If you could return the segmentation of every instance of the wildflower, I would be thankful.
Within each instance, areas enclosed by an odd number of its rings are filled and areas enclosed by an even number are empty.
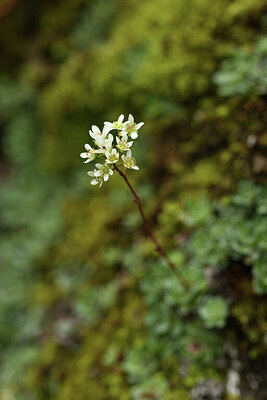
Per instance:
[[[99,183],[99,187],[101,187],[104,179],[104,181],[107,181],[108,180],[110,175],[113,175],[113,170],[109,168],[109,166],[105,164],[103,165],[99,163],[98,163],[94,166],[97,167],[93,170],[95,171],[89,171],[86,173],[90,176],[94,177],[94,178],[91,182],[92,185],[95,185]]]
[[[99,184],[99,187],[101,187],[103,182],[104,181],[100,178],[95,178],[89,182],[93,185],[95,185]],[[94,172],[92,171],[88,171],[87,175],[88,174],[90,176],[94,176]]]
[[[109,131],[107,127],[104,126],[104,127],[101,133],[100,129],[95,125],[93,125],[92,128],[92,130],[89,130],[89,132],[90,136],[94,139],[96,144],[100,147],[103,147],[105,139]]]
[[[141,122],[137,124],[134,121],[134,117],[130,114],[129,113],[128,120],[126,123],[123,131],[122,134],[130,134],[130,135],[132,139],[136,139],[138,136],[138,131],[144,124],[144,122]]]
[[[130,114],[127,122],[123,122],[125,116],[121,114],[116,122],[105,122],[102,133],[96,125],[93,125],[91,130],[88,131],[90,135],[99,149],[94,149],[88,144],[84,145],[87,151],[80,154],[81,158],[86,158],[86,163],[87,163],[94,159],[96,154],[105,159],[104,164],[96,163],[93,171],[88,171],[87,174],[92,177],[91,184],[102,186],[103,182],[108,180],[110,175],[113,175],[113,169],[117,171],[124,179],[134,196],[134,198],[144,222],[147,231],[155,245],[157,250],[161,257],[163,257],[171,269],[176,272],[176,266],[168,257],[164,248],[159,243],[154,234],[140,202],[140,198],[128,180],[125,172],[120,169],[121,165],[115,165],[121,156],[122,161],[125,168],[139,170],[139,168],[136,164],[136,160],[132,157],[132,153],[130,149],[133,143],[132,141],[128,142],[128,135],[130,135],[132,139],[138,138],[138,131],[144,124],[143,122],[136,124],[134,121],[134,117]],[[117,130],[115,135],[117,144],[116,147],[122,152],[126,151],[126,155],[118,152],[116,148],[112,148],[112,145],[114,138],[113,134],[108,133],[113,129]],[[193,353],[198,351],[198,344],[192,343],[189,346],[188,350]],[[178,276],[184,288],[188,287],[187,281],[184,278],[182,274]]]
[[[127,142],[128,137],[126,136],[128,135],[123,135],[121,139],[120,139],[117,137],[116,136],[117,146],[121,151],[125,151],[127,150],[132,146],[133,142],[134,141]]]
[[[118,151],[114,148],[110,151],[112,152],[107,151],[105,154],[106,158],[106,163],[116,163],[118,160],[120,155]]]
[[[107,135],[109,131],[107,127],[104,126],[102,133],[99,128],[97,126],[93,125],[92,127],[93,131],[90,130],[89,133],[91,137],[95,140],[95,144],[102,150],[95,150],[95,152],[99,153],[103,153],[107,150],[111,150],[112,144],[114,138],[112,134]]]
[[[122,113],[116,122],[105,122],[102,130],[102,132],[98,126],[93,125],[89,131],[89,134],[94,141],[95,146],[91,147],[89,144],[85,144],[85,151],[80,154],[81,158],[85,159],[84,162],[88,163],[97,157],[104,159],[102,164],[96,164],[93,171],[88,171],[88,175],[92,177],[91,184],[102,186],[103,182],[108,180],[110,175],[113,175],[113,170],[116,169],[119,173],[121,165],[114,166],[121,159],[125,167],[131,169],[139,170],[135,160],[133,157],[130,149],[133,145],[133,141],[130,141],[130,135],[134,140],[138,135],[138,131],[144,123],[143,122],[136,124],[133,116],[129,113],[129,120],[124,122],[124,116]],[[110,133],[110,131],[115,129],[118,132]],[[113,142],[115,142],[114,137],[116,137],[116,148]]]
[[[131,154],[131,150],[128,150],[125,157],[125,155],[122,155],[122,157],[121,157],[123,161],[124,166],[127,168],[132,169],[139,170],[139,168],[136,164],[136,162],[135,158],[133,158]]]
[[[124,117],[124,116],[125,115],[121,114],[118,119],[118,120],[112,123],[110,122],[104,122],[105,127],[107,127],[108,131],[108,132],[114,129],[119,130],[123,130],[128,121],[127,121],[123,123]]]
[[[84,152],[80,154],[81,159],[82,158],[86,158],[87,159],[83,162],[86,163],[87,163],[91,161],[95,158],[95,150],[93,149],[92,148],[89,144],[85,144],[85,146],[84,146],[87,151],[88,152]]]
[[[113,140],[114,138],[112,134],[109,134],[107,139],[104,139],[103,145],[101,147],[106,151],[110,152],[110,151],[112,147]]]
[[[87,163],[93,160],[96,156],[96,154],[100,154],[104,152],[104,150],[102,149],[93,149],[89,144],[85,144],[85,148],[87,151],[80,154],[80,157],[83,158],[87,158],[87,160],[83,162],[86,163]]]

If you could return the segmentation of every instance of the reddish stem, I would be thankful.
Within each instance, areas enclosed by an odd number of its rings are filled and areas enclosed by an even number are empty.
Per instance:
[[[129,181],[125,173],[115,164],[113,166],[116,171],[121,175],[131,191],[134,197],[134,200],[137,205],[138,208],[141,215],[147,232],[151,238],[155,245],[157,251],[162,257],[169,266],[173,272],[177,275],[180,281],[185,288],[189,287],[187,282],[175,265],[170,259],[167,255],[165,250],[159,243],[156,237],[146,216],[142,207],[139,195],[136,192]]]

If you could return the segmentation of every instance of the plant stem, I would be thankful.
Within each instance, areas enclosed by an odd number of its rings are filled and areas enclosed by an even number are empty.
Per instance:
[[[185,279],[177,268],[176,266],[170,259],[166,253],[165,249],[161,246],[156,237],[146,216],[142,207],[139,195],[138,195],[129,181],[125,173],[115,164],[113,166],[116,171],[120,174],[128,186],[132,193],[134,197],[134,200],[142,217],[146,230],[149,235],[154,243],[157,251],[162,257],[165,261],[166,263],[177,276],[178,276],[179,280],[185,288],[189,288],[188,282]]]

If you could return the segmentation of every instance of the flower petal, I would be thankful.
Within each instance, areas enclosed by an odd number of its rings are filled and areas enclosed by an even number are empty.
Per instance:
[[[131,124],[135,123],[134,122],[134,118],[132,114],[129,114],[128,119],[128,120],[130,123]]]
[[[103,129],[102,133],[104,137],[106,137],[108,133],[112,130],[112,123],[111,126],[106,124],[105,123]]]
[[[131,137],[132,139],[136,139],[138,137],[138,133],[135,131],[131,133]]]
[[[114,138],[112,134],[109,134],[108,136],[108,140],[111,144],[112,143]]]
[[[102,147],[104,146],[104,140],[105,140],[103,136],[96,136],[95,138],[95,142],[97,146]]]
[[[92,128],[93,133],[97,134],[101,133],[100,129],[95,125],[93,125]]]
[[[89,134],[93,140],[94,138],[95,140],[95,136],[97,136],[90,130],[89,130]]]
[[[144,122],[139,122],[141,123],[136,124],[135,129],[137,130],[141,128],[144,124]]]

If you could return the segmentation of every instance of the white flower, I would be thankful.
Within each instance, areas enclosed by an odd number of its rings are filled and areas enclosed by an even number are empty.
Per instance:
[[[95,150],[95,152],[99,153],[103,153],[107,150],[110,151],[112,146],[113,139],[114,139],[112,134],[107,135],[109,131],[108,127],[104,126],[102,133],[99,128],[95,125],[93,125],[92,130],[88,130],[91,137],[95,140],[95,144],[102,150]]]
[[[132,146],[133,142],[134,141],[127,142],[128,137],[126,136],[128,135],[123,135],[121,139],[120,139],[117,137],[116,136],[117,146],[121,151],[125,151],[127,150]]]
[[[89,130],[89,133],[91,137],[95,140],[98,136],[102,136],[106,137],[106,136],[108,133],[107,127],[106,129],[104,125],[104,127],[102,133],[101,130],[95,125],[93,125],[91,130]]]
[[[89,130],[89,132],[90,136],[94,139],[96,144],[100,147],[103,147],[104,143],[104,141],[109,131],[107,127],[105,125],[101,133],[100,129],[95,125],[93,125],[92,128],[92,130]]]
[[[125,155],[122,155],[122,159],[125,167],[131,169],[139,170],[139,168],[136,164],[136,160],[132,157],[131,152],[131,150],[128,150],[125,157]]]
[[[94,178],[91,182],[92,185],[95,185],[99,183],[99,187],[101,187],[104,179],[104,181],[107,181],[108,180],[110,175],[113,175],[113,170],[111,170],[107,164],[103,165],[99,163],[98,163],[94,166],[97,167],[93,170],[95,171],[89,171],[86,173],[90,176],[94,177]]]
[[[81,159],[82,158],[86,158],[87,159],[83,162],[86,163],[87,163],[91,161],[95,158],[97,153],[101,153],[105,152],[101,149],[97,150],[92,148],[89,144],[85,144],[85,146],[84,146],[87,151],[80,154]]]
[[[128,121],[127,121],[123,123],[124,117],[124,116],[125,115],[121,114],[118,119],[118,120],[112,123],[110,122],[104,122],[105,127],[107,127],[108,131],[108,132],[114,129],[119,130],[123,130],[126,125]]]
[[[107,139],[105,139],[102,146],[101,147],[106,151],[110,152],[112,147],[113,140],[114,138],[112,134],[109,134]]]
[[[126,134],[130,134],[130,135],[132,139],[136,139],[138,136],[138,131],[144,124],[144,122],[141,122],[137,124],[134,121],[134,117],[130,114],[129,113],[128,120],[126,123],[124,129],[123,127],[123,132],[121,132],[122,135]]]
[[[87,151],[88,152],[84,152],[80,154],[81,159],[82,158],[86,158],[87,159],[83,162],[86,163],[87,163],[93,160],[95,157],[94,151],[89,144],[85,144],[85,146],[84,146]]]
[[[119,152],[114,148],[110,151],[112,152],[107,151],[105,154],[106,158],[106,163],[116,163],[118,161],[119,157]]]
[[[122,113],[116,122],[105,122],[102,132],[97,125],[93,125],[89,131],[89,134],[94,141],[95,145],[95,149],[88,144],[85,144],[85,151],[80,154],[80,157],[84,159],[84,163],[88,163],[93,160],[97,155],[104,159],[102,164],[95,164],[94,171],[88,171],[87,174],[92,177],[91,184],[102,186],[103,182],[108,180],[110,175],[113,175],[114,169],[118,169],[115,165],[120,159],[120,155],[125,168],[139,170],[139,168],[136,164],[136,160],[132,157],[132,153],[130,149],[133,143],[130,138],[134,139],[138,137],[138,131],[144,124],[143,122],[139,123],[134,123],[134,118],[130,113],[128,120],[124,122],[124,116]],[[114,129],[118,131],[114,134],[109,132]],[[114,144],[114,137],[116,137],[116,148]],[[125,152],[122,156],[120,152]]]
[[[99,187],[101,187],[103,183],[103,180],[100,178],[95,178],[89,182],[93,185],[95,185],[99,184]],[[87,174],[91,176],[89,173]],[[91,172],[93,171],[88,171]]]

